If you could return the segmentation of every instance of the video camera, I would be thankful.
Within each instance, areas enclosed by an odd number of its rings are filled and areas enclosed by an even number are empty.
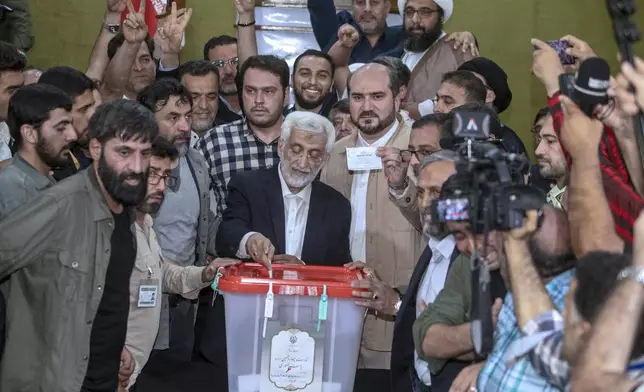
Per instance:
[[[545,194],[535,188],[524,185],[523,169],[530,164],[525,156],[506,152],[488,141],[491,134],[496,134],[498,130],[490,128],[498,125],[488,113],[470,111],[456,108],[453,112],[453,127],[449,142],[463,159],[456,164],[456,169],[459,180],[443,188],[440,198],[432,203],[432,223],[437,224],[445,224],[449,222],[469,222],[471,233],[484,235],[483,253],[487,254],[487,236],[492,231],[505,231],[522,227],[527,210],[541,210],[545,202]],[[475,251],[472,255],[472,339],[478,358],[485,358],[493,347],[493,335],[494,327],[491,315],[492,302],[490,270],[487,264]]]

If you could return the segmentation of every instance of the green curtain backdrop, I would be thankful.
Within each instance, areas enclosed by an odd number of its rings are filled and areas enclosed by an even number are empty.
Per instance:
[[[543,88],[530,72],[532,47],[528,41],[534,36],[544,40],[553,40],[569,33],[584,39],[590,43],[600,56],[609,61],[615,74],[617,68],[616,55],[617,51],[604,1],[598,0],[457,0],[453,16],[446,26],[447,31],[469,30],[475,33],[481,46],[481,54],[494,60],[507,71],[514,98],[510,109],[502,115],[502,120],[518,132],[530,152],[533,148],[530,134],[531,122],[538,109],[546,104]],[[29,62],[39,67],[67,64],[82,70],[86,69],[89,55],[100,28],[105,7],[105,0],[32,0],[30,4],[35,28],[36,42],[34,49],[28,54]],[[187,6],[195,9],[187,33],[187,43],[182,55],[182,60],[201,58],[204,44],[209,38],[221,34],[234,34],[235,13],[233,0],[186,0]],[[635,20],[640,29],[644,31],[644,0],[635,0],[641,10]],[[636,53],[644,57],[644,42],[636,46]]]

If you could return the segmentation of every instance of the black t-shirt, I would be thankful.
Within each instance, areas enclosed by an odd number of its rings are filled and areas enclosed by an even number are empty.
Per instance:
[[[129,309],[129,283],[136,256],[136,240],[130,228],[129,212],[125,211],[121,214],[113,214],[114,222],[114,230],[111,237],[111,253],[106,275],[103,295],[91,330],[89,363],[85,379],[83,383],[82,392],[114,392],[118,386],[118,373],[120,365],[120,355],[125,342]]]

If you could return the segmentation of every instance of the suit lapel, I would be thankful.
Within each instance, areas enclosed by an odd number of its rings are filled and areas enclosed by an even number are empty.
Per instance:
[[[285,221],[284,204],[281,186],[278,173],[279,165],[275,165],[271,170],[272,175],[267,176],[267,183],[264,189],[268,202],[269,210],[269,214],[272,221],[274,231],[277,242],[275,245],[276,249],[276,254],[282,254],[285,250]]]
[[[326,203],[318,189],[319,185],[318,181],[314,181],[312,184],[311,194],[305,234],[302,251],[302,261],[309,263],[320,257],[316,254],[316,250],[320,248],[322,240],[326,237],[323,231],[326,209]]]
[[[410,283],[401,301],[401,311],[403,311],[409,307],[411,303],[414,303],[417,296],[418,289],[422,279],[430,263],[432,256],[432,252],[428,245],[423,252],[416,265],[411,278]],[[396,319],[395,325],[399,324],[402,317]]]

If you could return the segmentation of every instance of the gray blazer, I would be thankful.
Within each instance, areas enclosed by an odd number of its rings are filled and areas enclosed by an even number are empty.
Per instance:
[[[197,230],[197,241],[195,263],[196,266],[205,266],[208,264],[207,255],[217,256],[215,245],[216,236],[219,225],[221,221],[221,217],[216,217],[210,207],[211,200],[210,197],[210,178],[205,159],[198,150],[190,148],[186,156],[189,167],[199,192],[200,202],[200,212]]]

